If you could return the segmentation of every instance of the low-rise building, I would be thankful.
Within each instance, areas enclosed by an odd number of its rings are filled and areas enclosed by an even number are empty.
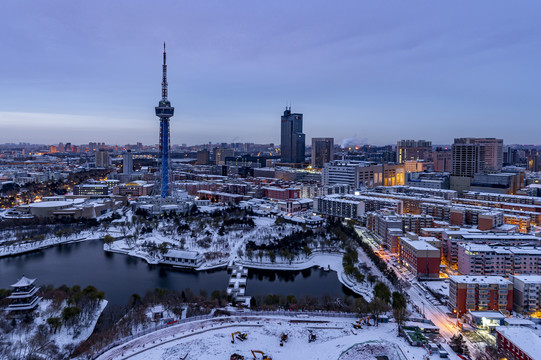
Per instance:
[[[73,195],[80,196],[84,196],[101,197],[108,196],[109,189],[108,185],[104,184],[81,184],[79,185],[75,185],[73,189]]]
[[[269,198],[273,200],[285,200],[296,199],[300,198],[300,188],[291,188],[269,187],[263,187],[264,193],[264,197]]]
[[[143,181],[135,181],[131,182],[121,185],[115,186],[113,189],[113,195],[132,196],[148,196],[152,194],[154,188],[154,184],[147,183]]]
[[[196,268],[200,266],[204,258],[199,253],[192,251],[170,249],[162,258],[159,263],[181,267]]]

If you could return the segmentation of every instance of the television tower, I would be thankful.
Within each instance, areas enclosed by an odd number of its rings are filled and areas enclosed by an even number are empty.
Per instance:
[[[170,159],[169,155],[170,149],[170,137],[169,120],[174,114],[174,108],[168,100],[167,81],[167,73],[166,54],[165,43],[164,41],[163,60],[163,64],[162,69],[163,73],[162,80],[162,98],[159,102],[159,106],[155,107],[156,116],[160,118],[160,135],[159,148],[160,152],[159,159],[161,191],[161,198],[169,197],[170,192],[169,188],[170,168]]]

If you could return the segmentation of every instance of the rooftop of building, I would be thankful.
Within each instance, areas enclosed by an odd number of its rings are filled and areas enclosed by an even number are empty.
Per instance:
[[[500,276],[494,276],[472,275],[454,275],[449,277],[451,282],[460,283],[467,283],[490,284],[499,284],[506,285],[513,284],[508,280]]]
[[[405,242],[416,250],[432,250],[441,251],[423,239],[416,240],[412,240],[406,236],[404,237],[400,237],[401,241]]]
[[[502,247],[497,247],[484,244],[459,243],[458,246],[462,248],[464,248],[465,251],[470,252],[492,252],[504,255],[509,255],[510,253],[509,249],[506,249]]]
[[[171,257],[187,259],[197,259],[199,255],[198,253],[193,251],[177,250],[168,250],[168,251],[165,256]]]
[[[501,319],[505,319],[505,315],[498,311],[469,311],[469,312],[473,317],[480,318]]]
[[[530,357],[533,359],[539,358],[539,349],[541,349],[541,338],[528,328],[520,327],[497,327],[495,332],[499,333],[506,338]]]
[[[512,275],[512,279],[516,279],[522,282],[530,284],[534,284],[541,283],[541,275]]]
[[[23,275],[17,282],[9,286],[14,287],[23,287],[31,285],[35,282],[36,279],[34,279],[28,278]]]

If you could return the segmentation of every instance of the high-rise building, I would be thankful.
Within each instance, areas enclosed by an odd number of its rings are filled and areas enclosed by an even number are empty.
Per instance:
[[[159,157],[160,165],[160,177],[159,177],[161,188],[160,196],[163,198],[170,196],[169,183],[170,171],[170,160],[169,156],[170,148],[170,137],[169,120],[174,114],[174,109],[168,99],[167,68],[165,42],[164,44],[162,74],[162,98],[159,102],[158,106],[155,109],[156,116],[160,118],[160,139],[159,143],[160,159]]]
[[[291,113],[291,107],[287,108],[286,109],[281,117],[281,161],[284,163],[303,163],[305,159],[305,135],[303,132],[303,114],[297,113]]]
[[[311,161],[312,167],[323,168],[325,164],[330,161],[334,160],[334,138],[312,138]]]
[[[127,151],[127,152],[123,154],[123,174],[131,174],[133,170],[133,156],[130,150]]]
[[[197,164],[200,165],[208,165],[209,163],[209,151],[205,149],[201,150],[200,149],[197,153]]]
[[[409,160],[428,160],[431,158],[432,150],[432,144],[430,141],[420,140],[401,140],[397,142],[397,163],[403,163]]]
[[[485,165],[485,171],[496,172],[501,171],[503,163],[503,139],[489,138],[477,138],[472,140],[476,143],[481,144],[485,146],[485,157],[484,161]]]
[[[485,168],[485,145],[477,142],[475,138],[456,138],[452,147],[452,170],[451,175],[459,177],[468,177],[472,178],[477,173],[483,172]]]
[[[233,157],[234,155],[234,149],[218,148],[216,149],[215,150],[215,161],[217,165],[224,165],[225,163],[225,158],[228,157]]]
[[[439,146],[432,154],[433,163],[434,167],[434,171],[439,172],[451,172],[452,155],[450,150],[444,149]]]
[[[101,168],[107,168],[109,165],[109,155],[107,151],[103,150],[99,150],[95,152],[95,163],[96,167]]]

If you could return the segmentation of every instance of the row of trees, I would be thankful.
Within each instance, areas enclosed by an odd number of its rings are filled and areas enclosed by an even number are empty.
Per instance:
[[[291,253],[298,255],[304,248],[308,246],[308,242],[307,239],[314,237],[314,232],[310,229],[303,231],[295,231],[278,239],[273,239],[267,243],[257,244],[253,241],[248,241],[246,245],[246,250],[250,250],[254,251],[263,250],[263,251],[270,250],[277,251],[280,249],[287,249]]]

